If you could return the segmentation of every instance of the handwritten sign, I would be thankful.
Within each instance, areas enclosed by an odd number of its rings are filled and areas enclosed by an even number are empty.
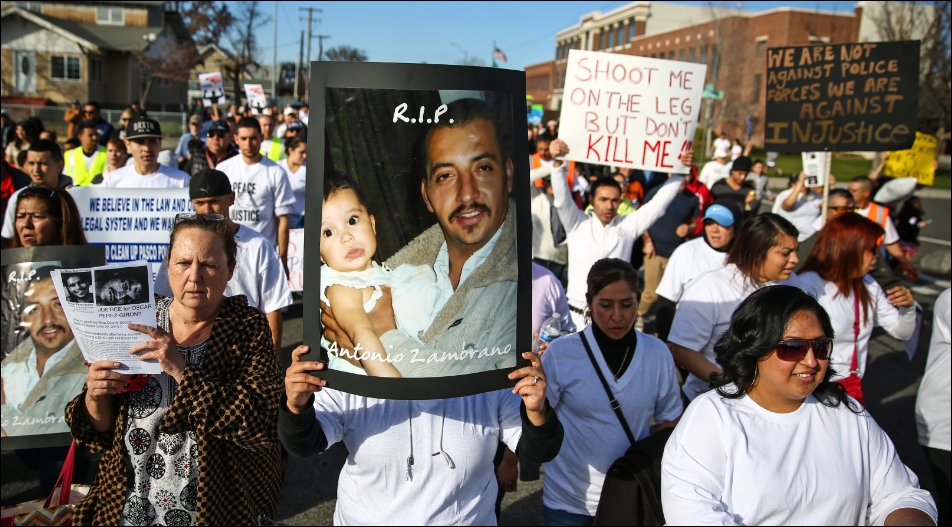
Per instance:
[[[935,136],[917,132],[912,148],[889,153],[884,170],[886,175],[896,178],[916,177],[919,184],[933,186],[935,174],[934,164],[938,142]]]
[[[287,260],[289,273],[288,279],[291,290],[297,292],[303,291],[304,271],[304,267],[303,263],[304,257],[304,229],[290,229]]]
[[[145,260],[150,262],[156,272],[168,249],[169,236],[176,214],[194,212],[187,189],[132,189],[91,187],[73,187],[68,190],[77,204],[85,235],[91,246],[105,246],[107,263],[115,263]]]
[[[561,116],[560,137],[569,145],[568,159],[582,162],[678,173],[688,173],[688,167],[680,163],[679,157],[682,150],[691,148],[700,110],[707,65],[640,57],[578,50],[571,50],[569,54]]]
[[[203,104],[206,108],[214,104],[224,104],[228,101],[225,96],[221,73],[219,72],[210,72],[208,73],[199,74],[200,87],[202,92]]]
[[[263,86],[259,84],[245,84],[244,87],[245,93],[254,114],[257,115],[267,107],[267,100],[264,93]]]
[[[769,48],[767,54],[767,87],[765,147],[769,151],[786,152],[899,150],[912,147],[917,125],[919,62],[920,41],[904,41]]]

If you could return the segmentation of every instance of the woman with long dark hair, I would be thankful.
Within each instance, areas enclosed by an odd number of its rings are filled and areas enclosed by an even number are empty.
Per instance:
[[[561,416],[565,432],[561,454],[546,465],[543,500],[545,525],[591,525],[598,505],[605,476],[612,463],[626,452],[633,442],[647,437],[650,432],[675,425],[682,411],[676,372],[671,356],[662,341],[634,329],[638,306],[638,285],[637,272],[628,261],[612,258],[595,261],[587,276],[587,311],[593,321],[584,331],[556,339],[551,343],[543,357],[543,365],[548,375],[548,399],[553,410]],[[613,408],[615,400],[624,418],[624,426]],[[607,383],[612,395],[608,395],[599,377]]]
[[[768,213],[757,216],[743,225],[729,251],[726,266],[700,276],[687,286],[681,298],[670,330],[669,339],[675,361],[691,372],[682,388],[686,398],[690,401],[707,388],[711,373],[721,371],[715,360],[714,343],[729,325],[730,317],[737,305],[753,292],[764,286],[779,283],[800,284],[792,270],[798,262],[796,254],[798,230],[789,221],[777,215]]]
[[[896,286],[885,292],[868,273],[875,268],[879,252],[879,244],[884,235],[883,227],[857,214],[843,214],[827,222],[819,234],[816,242],[801,270],[801,282],[804,290],[814,295],[830,315],[837,337],[834,342],[832,364],[839,373],[835,380],[844,384],[848,394],[864,405],[861,380],[864,375],[868,350],[868,343],[874,326],[883,327],[889,334],[900,340],[910,339],[915,329],[915,302],[911,291],[903,286]]]
[[[46,185],[36,185],[23,189],[18,196],[14,220],[15,234],[10,244],[10,248],[58,245],[88,245],[82,226],[77,206],[68,192],[60,188]]]
[[[714,347],[722,372],[712,376],[711,387],[715,389],[698,397],[688,408],[666,445],[662,466],[662,503],[668,525],[935,525],[935,503],[927,491],[919,489],[916,475],[902,464],[889,437],[833,379],[836,373],[830,364],[834,328],[825,310],[815,298],[795,287],[778,285],[763,288],[751,294],[734,312],[727,330]]]

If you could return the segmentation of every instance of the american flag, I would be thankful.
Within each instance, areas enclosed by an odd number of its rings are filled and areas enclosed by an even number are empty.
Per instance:
[[[493,58],[501,61],[506,62],[508,61],[506,56],[504,52],[497,47],[496,46],[494,53]]]

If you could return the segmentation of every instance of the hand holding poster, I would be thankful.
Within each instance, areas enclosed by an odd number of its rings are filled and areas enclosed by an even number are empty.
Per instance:
[[[767,88],[765,146],[767,150],[780,152],[849,151],[879,151],[909,148],[914,140],[918,113],[919,41],[859,43],[773,48],[767,50]]]
[[[202,93],[203,104],[206,108],[215,104],[225,104],[227,101],[224,90],[221,73],[219,72],[211,72],[207,73],[199,74],[199,80]]]
[[[825,168],[827,160],[826,156],[831,155],[826,152],[803,152],[802,159],[803,170],[806,175],[805,184],[806,187],[821,187],[825,184],[826,176]]]
[[[261,114],[259,113],[267,107],[267,100],[264,94],[262,85],[258,84],[245,84],[244,87],[247,99],[252,110],[255,115]]]
[[[680,152],[691,148],[699,114],[707,65],[615,54],[576,50],[571,50],[568,58],[559,138],[565,141],[569,146],[568,160],[683,174],[690,169],[680,162]]]
[[[912,148],[905,150],[889,152],[884,169],[886,175],[896,178],[902,178],[913,177],[917,178],[919,184],[930,186],[934,183],[936,152],[938,142],[935,136],[917,132]]]
[[[129,329],[127,324],[137,324],[156,327],[155,306],[151,268],[146,260],[126,264],[52,271],[51,275],[60,303],[81,351],[88,362],[110,360],[122,364],[121,371],[126,374],[155,374],[163,372],[161,367],[155,360],[141,361],[130,354],[130,350],[138,343],[153,340],[148,335]],[[75,284],[85,284],[82,288]]]

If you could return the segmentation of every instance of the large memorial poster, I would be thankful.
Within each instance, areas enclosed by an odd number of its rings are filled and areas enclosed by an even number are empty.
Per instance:
[[[522,130],[525,73],[495,69],[446,66],[317,62],[313,64],[309,145],[308,226],[305,230],[305,342],[313,351],[306,359],[326,361],[328,370],[316,373],[335,389],[372,397],[414,399],[456,397],[513,386],[506,375],[527,362],[519,356],[532,345],[529,324],[531,287],[527,140]],[[384,313],[382,325],[368,325],[369,313]],[[323,330],[320,321],[322,301],[329,324]]]
[[[910,148],[915,140],[917,124],[920,41],[840,44],[773,48],[767,50],[765,147],[768,151],[785,152],[843,151],[890,151]]]
[[[66,404],[82,390],[86,373],[83,357],[57,295],[53,275],[57,269],[105,264],[103,247],[75,246],[48,246],[3,250],[0,264],[2,295],[2,404],[0,419],[3,449],[23,448],[69,444],[70,438],[63,414]],[[71,276],[64,285],[78,302],[92,297],[92,282],[84,276]]]
[[[177,214],[194,212],[187,189],[138,189],[91,187],[73,187],[68,190],[78,206],[86,237],[90,244],[106,247],[106,259],[108,263],[119,263],[146,260],[152,264],[153,272],[157,271],[168,250],[170,232]]]
[[[691,149],[699,115],[707,65],[610,53],[570,50],[566,72],[559,136],[570,147],[566,159],[582,162],[684,174],[690,169],[680,162],[680,152]]]

